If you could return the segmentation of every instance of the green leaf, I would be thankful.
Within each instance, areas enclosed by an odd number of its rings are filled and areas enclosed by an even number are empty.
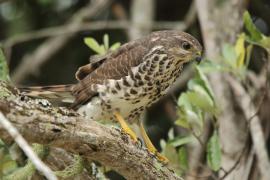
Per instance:
[[[97,53],[101,55],[105,53],[104,45],[103,47],[99,45],[99,44],[94,38],[88,37],[89,38],[85,38],[84,41],[87,46],[91,49]]]
[[[199,133],[201,132],[203,125],[203,121],[201,109],[200,111],[197,106],[196,108],[190,98],[190,91],[186,92],[188,93],[182,93],[178,100],[179,109],[178,114],[180,118],[175,122],[175,124],[184,128],[190,129],[191,128],[195,131]]]
[[[106,50],[104,45],[100,45],[100,54],[102,55],[106,53],[108,51]]]
[[[226,68],[220,64],[212,61],[210,60],[204,59],[206,60],[204,60],[200,63],[198,67],[200,68],[203,73],[207,73],[219,71],[219,72],[222,71],[226,71]]]
[[[121,45],[121,43],[117,42],[118,43],[114,43],[110,48],[110,50],[114,51],[118,49]]]
[[[174,139],[174,130],[175,129],[171,128],[170,129],[168,132],[168,139],[170,140]]]
[[[268,37],[264,36],[264,37],[259,43],[259,45],[266,49],[269,54],[270,52],[270,37]]]
[[[3,53],[1,49],[0,50],[0,80],[6,81],[10,81],[8,66],[5,58]]]
[[[248,43],[259,46],[265,49],[266,49],[267,52],[270,52],[270,37],[263,36],[263,38],[259,41],[255,41],[250,38],[252,37],[246,36],[245,39]]]
[[[264,48],[269,52],[270,52],[270,37],[267,37],[259,31],[252,21],[250,14],[246,11],[243,17],[245,26],[250,36],[249,36],[245,39],[250,43],[257,45],[258,45]]]
[[[246,51],[244,43],[245,43],[245,34],[242,33],[238,38],[235,45],[235,50],[237,57],[237,66],[238,68],[242,68],[244,66],[245,56]]]
[[[214,95],[213,91],[207,78],[203,72],[198,65],[197,67],[196,65],[196,70],[197,72],[196,77],[189,81],[188,84],[188,89],[190,90],[194,90],[198,87],[196,86],[202,86],[206,91],[213,101],[214,102],[215,102]],[[187,100],[188,101],[189,101],[188,97]]]
[[[200,134],[203,128],[203,126],[204,120],[203,122],[205,112],[209,112],[213,114],[216,114],[216,104],[214,98],[214,94],[206,77],[200,68],[197,66],[196,68],[197,72],[195,78],[189,81],[188,86],[188,90],[186,93],[182,93],[178,100],[178,104],[179,108],[178,114],[180,118],[175,122],[175,124],[184,128],[191,129],[192,129],[199,134]]]
[[[204,88],[205,88],[209,95],[215,103],[214,94],[214,93],[206,76],[200,69],[199,67],[196,67],[196,69],[198,73],[199,78],[202,80],[202,84]]]
[[[253,45],[251,44],[249,44],[246,49],[246,58],[245,67],[247,68],[249,64],[251,56],[252,48],[253,50]]]
[[[187,94],[189,98],[190,102],[192,102],[192,106],[193,105],[203,110],[204,111],[214,113],[215,111],[215,106],[213,101],[204,88],[200,86],[196,86],[195,89],[196,87],[195,91],[191,91],[187,93]]]
[[[203,118],[203,114],[201,110],[197,110],[193,111],[187,111],[187,113],[188,121],[191,127],[194,132],[194,133],[198,134],[198,135],[202,133],[204,123]]]
[[[106,51],[109,50],[109,38],[108,34],[105,34],[103,37],[103,43]]]
[[[182,137],[177,137],[171,141],[167,142],[174,147],[178,147],[186,144],[191,142],[195,140],[194,137],[195,136],[186,136]]]
[[[190,124],[189,126],[188,119],[185,117],[183,117],[175,121],[175,124],[181,127],[188,129],[190,129]]]
[[[234,68],[236,68],[237,64],[237,54],[236,54],[234,46],[233,46],[229,44],[224,44],[223,48],[222,49],[222,54],[226,63],[230,66]]]
[[[178,152],[180,167],[181,169],[186,171],[187,169],[188,171],[188,155],[187,151],[185,147],[180,147],[180,150],[179,148]]]
[[[189,98],[187,94],[188,93],[182,93],[178,100],[178,106],[182,106],[188,109],[192,109],[191,102],[190,104]]]
[[[191,108],[193,109],[189,109],[181,107],[180,108],[182,112],[182,113],[179,114],[180,117],[181,118],[174,123],[177,123],[175,124],[188,129],[192,128],[195,133],[200,134],[202,132],[203,126],[203,119],[202,112],[195,107]],[[184,127],[182,123],[183,122],[185,122],[187,125],[184,124]]]
[[[257,41],[257,42],[261,40],[262,39],[264,35],[259,31],[252,21],[250,14],[249,14],[247,10],[246,12],[245,10],[244,15],[243,17],[245,26],[250,35],[250,36],[253,41]]]
[[[216,131],[215,130],[212,136],[209,140],[207,144],[207,161],[208,165],[212,170],[217,171],[220,169],[221,165],[221,152],[219,139]]]

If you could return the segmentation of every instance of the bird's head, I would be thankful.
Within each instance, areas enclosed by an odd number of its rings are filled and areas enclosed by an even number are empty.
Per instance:
[[[153,45],[159,45],[163,46],[166,50],[169,56],[170,56],[177,61],[182,63],[180,64],[195,60],[199,63],[201,61],[202,55],[202,47],[198,40],[191,35],[187,33],[181,31],[175,30],[169,30],[167,31],[159,31],[152,33],[151,38],[150,40]]]

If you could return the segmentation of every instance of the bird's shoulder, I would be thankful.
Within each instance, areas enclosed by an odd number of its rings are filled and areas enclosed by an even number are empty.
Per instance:
[[[76,78],[80,81],[84,81],[84,83],[92,81],[99,82],[105,79],[119,79],[127,75],[129,70],[133,67],[138,65],[143,59],[144,54],[147,52],[147,47],[142,44],[138,41],[132,41],[134,42],[127,43],[123,45],[113,52],[109,52],[103,55],[94,56],[90,57],[90,63],[79,68],[76,74]]]

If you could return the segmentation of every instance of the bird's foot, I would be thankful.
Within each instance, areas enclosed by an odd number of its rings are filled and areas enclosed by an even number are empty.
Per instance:
[[[167,158],[160,153],[159,153],[155,147],[152,143],[145,130],[141,121],[140,120],[139,125],[142,136],[144,140],[144,142],[148,151],[153,154],[155,155],[156,159],[163,163],[164,164],[166,164],[170,161]]]
[[[137,143],[138,141],[138,139],[135,133],[129,128],[123,128],[122,126],[122,130],[124,134],[126,134],[131,138],[133,142]]]
[[[117,112],[115,112],[114,115],[119,123],[120,123],[120,125],[124,133],[130,136],[131,138],[135,143],[138,142],[138,139],[136,135],[133,131],[127,124],[123,117]]]

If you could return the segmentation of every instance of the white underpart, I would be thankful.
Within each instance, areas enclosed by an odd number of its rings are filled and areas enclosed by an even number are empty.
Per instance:
[[[85,105],[81,106],[78,110],[77,112],[78,112],[83,115],[91,119],[92,120],[102,120],[99,118],[103,117],[100,115],[102,114],[101,103],[102,102],[100,98],[98,97],[93,97],[91,101]]]

